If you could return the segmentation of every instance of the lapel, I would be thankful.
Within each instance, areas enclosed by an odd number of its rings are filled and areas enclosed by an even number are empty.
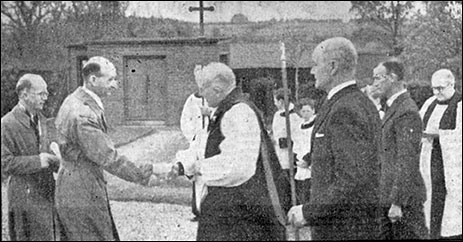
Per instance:
[[[16,105],[13,109],[12,111],[15,117],[18,121],[29,129],[32,128],[30,122],[30,118],[25,112],[25,110],[18,105]]]
[[[103,125],[104,131],[105,133],[107,130],[107,128],[104,115],[104,111],[101,108],[97,103],[94,98],[93,98],[86,92],[81,88],[83,87],[79,87],[76,91],[76,97],[80,100],[81,100],[83,104],[89,106],[91,110],[95,113],[100,120]]]
[[[38,113],[39,121],[39,126],[40,130],[41,138],[43,137],[47,137],[47,118],[40,112]]]
[[[397,99],[393,102],[392,106],[387,109],[387,112],[385,112],[384,117],[382,120],[382,126],[384,126],[389,119],[391,119],[394,114],[398,111],[402,104],[406,99],[410,98],[410,94],[407,92],[405,92],[397,97]]]
[[[356,84],[354,84],[346,87],[342,89],[334,95],[329,100],[325,98],[325,99],[322,104],[319,112],[316,116],[315,120],[314,121],[314,126],[312,134],[313,134],[317,133],[323,122],[328,116],[329,112],[331,111],[332,107],[339,99],[347,94],[352,92],[358,89]]]

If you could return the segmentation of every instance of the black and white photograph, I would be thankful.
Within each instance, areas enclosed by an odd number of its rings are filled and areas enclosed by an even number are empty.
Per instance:
[[[2,241],[218,241],[431,240],[462,241],[462,1],[1,1],[1,175]]]

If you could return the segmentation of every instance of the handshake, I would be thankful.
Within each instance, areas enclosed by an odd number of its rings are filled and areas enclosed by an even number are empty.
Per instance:
[[[139,167],[139,168],[141,171],[141,176],[138,182],[136,182],[143,186],[148,186],[150,183],[151,178],[153,174],[153,165],[151,164],[145,164]]]
[[[39,154],[41,166],[43,168],[48,168],[52,170],[53,172],[57,172],[59,168],[60,164],[60,158],[57,156],[52,154],[46,153],[41,153]]]

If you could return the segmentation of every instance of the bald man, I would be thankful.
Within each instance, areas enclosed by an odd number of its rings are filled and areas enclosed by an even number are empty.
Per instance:
[[[47,152],[49,142],[47,138],[46,120],[41,111],[48,96],[47,85],[41,76],[33,74],[25,74],[19,80],[16,86],[19,102],[14,108],[1,119],[1,171],[10,177],[8,184],[8,217],[9,233],[11,241],[27,241],[31,240],[44,241],[54,241],[53,203],[55,184],[52,171],[57,171],[59,166],[59,158]]]
[[[462,98],[460,93],[455,90],[455,78],[451,71],[447,69],[442,69],[437,71],[433,74],[431,79],[434,96],[428,99],[424,104],[420,111],[424,126],[424,136],[422,140],[422,146],[420,164],[421,162],[421,170],[425,182],[427,193],[427,200],[425,203],[425,209],[426,221],[431,233],[431,239],[450,238],[461,240],[462,236],[462,118]]]
[[[288,214],[291,223],[298,227],[306,225],[311,226],[312,240],[350,240],[375,239],[378,232],[377,217],[379,196],[380,164],[379,154],[380,148],[381,124],[377,110],[373,103],[358,88],[354,79],[358,56],[352,42],[340,36],[322,41],[315,49],[312,56],[315,64],[311,71],[315,75],[316,81],[315,86],[327,92],[327,96],[319,110],[314,122],[311,147],[312,181],[310,193],[310,201],[304,204],[292,207]]]
[[[107,126],[104,115],[104,108],[100,98],[110,95],[111,91],[117,88],[116,68],[110,61],[102,57],[92,57],[85,64],[82,71],[84,80],[84,86],[78,88],[65,99],[58,113],[55,123],[59,137],[59,144],[63,159],[62,166],[58,174],[56,193],[56,203],[59,219],[62,223],[61,232],[61,240],[91,240],[95,241],[108,240],[120,240],[111,214],[104,175],[104,170],[127,181],[146,185],[152,173],[152,164],[138,167],[126,157],[119,154],[107,133]]]

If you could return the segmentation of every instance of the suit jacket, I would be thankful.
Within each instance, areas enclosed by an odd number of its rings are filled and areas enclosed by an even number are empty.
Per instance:
[[[378,112],[372,102],[360,91],[356,85],[351,85],[342,89],[330,99],[324,101],[316,117],[312,134],[311,154],[312,168],[312,181],[310,201],[303,206],[304,217],[310,225],[347,224],[351,225],[371,223],[375,218],[375,210],[377,206],[380,170],[379,156],[380,128],[380,121]]]
[[[422,123],[417,106],[411,98],[409,92],[399,95],[391,106],[386,112],[382,122],[382,147],[381,151],[382,163],[381,181],[380,186],[381,190],[381,204],[389,208],[392,203],[401,206],[419,204],[423,204],[426,198],[426,192],[423,179],[420,172],[420,147],[422,131]]]
[[[46,120],[44,116],[39,113],[39,118],[41,125],[41,132],[40,143],[38,143],[37,137],[31,125],[30,117],[26,114],[24,109],[17,105],[1,119],[1,168],[2,172],[10,177],[8,187],[8,203],[10,234],[11,240],[53,240],[53,199],[55,188],[55,182],[53,176],[52,168],[42,169],[39,154],[48,150],[49,143],[46,126]]]
[[[59,217],[63,224],[62,231],[65,240],[110,240],[119,239],[110,210],[103,170],[107,171],[127,181],[138,182],[141,177],[141,170],[137,167],[124,156],[119,155],[108,135],[103,111],[89,94],[79,87],[76,91],[65,99],[58,113],[55,123],[58,134],[59,144],[63,159],[63,163],[58,175],[56,193],[56,204]]]

